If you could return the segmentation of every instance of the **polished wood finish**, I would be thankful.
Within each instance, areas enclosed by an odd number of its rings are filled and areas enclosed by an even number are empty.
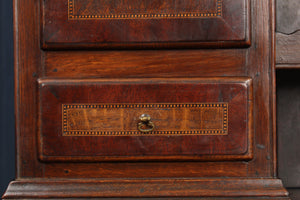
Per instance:
[[[96,1],[60,0],[43,0],[43,20],[42,41],[44,49],[79,48],[96,48],[105,49],[120,48],[124,49],[133,48],[174,48],[221,47],[244,46],[250,46],[249,13],[249,0],[240,0],[236,1],[228,0],[184,0],[172,1],[153,0],[137,1],[139,0],[123,1],[118,0],[108,1]]]
[[[151,159],[172,160],[192,159],[199,160],[221,160],[250,159],[252,155],[252,88],[251,79],[245,78],[200,78],[196,79],[153,79],[149,80],[139,79],[82,80],[59,80],[53,79],[39,80],[40,119],[41,127],[40,133],[41,143],[40,155],[42,160],[84,160],[88,161],[105,160],[147,160]],[[139,116],[146,113],[150,115],[155,126],[154,130],[148,133],[141,133],[137,127]]]
[[[206,178],[213,177],[246,177],[248,172],[248,166],[243,162],[226,162],[226,164],[223,162],[199,162],[187,161],[183,162],[177,161],[164,161],[156,162],[122,162],[118,165],[117,162],[100,162],[78,163],[74,164],[59,162],[54,162],[45,166],[45,177],[48,178],[98,178],[106,178],[110,179],[119,178],[126,178],[130,177],[134,179],[144,178],[142,179],[155,178],[178,178],[187,177],[191,178],[200,177]],[[210,170],[212,169],[218,169],[216,170]]]
[[[287,193],[277,178],[276,131],[274,68],[275,63],[274,10],[274,0],[224,1],[228,5],[240,5],[247,1],[252,7],[246,6],[241,16],[241,9],[235,10],[234,6],[227,10],[227,16],[233,16],[224,29],[211,19],[183,19],[172,21],[183,23],[187,31],[194,27],[182,22],[199,21],[200,30],[216,30],[213,35],[208,34],[198,45],[200,34],[194,38],[187,34],[188,44],[175,41],[164,34],[160,36],[174,43],[161,45],[157,43],[125,44],[123,50],[118,50],[121,46],[104,44],[112,50],[99,50],[100,46],[87,45],[77,46],[76,41],[72,41],[67,45],[74,44],[77,50],[63,50],[62,44],[53,45],[49,51],[43,44],[46,38],[42,28],[47,16],[43,11],[45,4],[55,0],[15,0],[15,24],[16,92],[17,182],[12,182],[3,199],[42,199],[46,197],[84,199],[89,197],[102,198],[115,198],[120,190],[120,195],[138,198],[155,198],[178,199],[177,195],[183,198],[200,199],[287,199]],[[39,129],[45,122],[39,118],[39,80],[51,80],[60,86],[59,91],[65,91],[62,83],[66,79],[83,83],[77,87],[83,87],[85,79],[102,81],[113,78],[118,80],[136,78],[141,79],[140,87],[146,82],[158,83],[154,77],[164,79],[172,78],[179,82],[180,78],[206,78],[217,77],[228,80],[239,77],[252,79],[253,97],[253,134],[252,159],[234,160],[151,160],[88,162],[79,160],[61,160],[54,162],[45,162],[39,158],[40,146]],[[209,38],[213,36],[242,38],[251,32],[251,45],[246,48],[216,48],[234,46],[234,41],[217,40],[217,44],[213,46]],[[91,23],[99,23],[98,19],[82,21],[83,27],[73,26],[79,30],[98,30],[97,26],[87,29]],[[75,30],[61,39],[70,38],[81,40],[80,34]],[[233,27],[240,29],[236,35],[226,32]],[[63,145],[52,153],[59,153],[69,149]],[[67,103],[76,103],[76,99],[84,98],[78,94]],[[215,96],[220,90],[210,90],[209,96]],[[100,40],[93,39],[89,41],[101,46]],[[175,35],[185,37],[182,28]],[[49,102],[54,101],[56,97],[49,94]],[[138,39],[142,42],[144,33],[140,32]],[[53,126],[51,130],[61,130],[61,126]],[[171,49],[149,50],[149,48],[160,48],[162,47]],[[230,146],[230,141],[224,141],[223,146]],[[61,10],[57,8],[57,17],[61,16]],[[66,27],[54,33],[64,33]],[[111,29],[107,28],[107,32],[101,33],[110,35]],[[180,47],[193,47],[197,49],[181,49]],[[200,46],[216,49],[198,49]],[[127,50],[125,48],[139,48],[140,50]],[[88,150],[90,144],[81,144]],[[178,93],[178,98],[188,98]],[[119,93],[122,98],[131,98]],[[78,146],[73,145],[73,154]],[[53,20],[53,24],[63,22]],[[54,119],[46,123],[56,123]],[[99,193],[97,189],[102,189],[104,193]],[[147,192],[143,186],[150,187]],[[64,1],[57,2],[57,7]],[[165,97],[162,93],[160,98]],[[54,50],[61,47],[59,51]]]
[[[182,135],[228,135],[228,103],[156,103],[120,104],[71,104],[62,104],[62,116],[63,120],[62,131],[62,135],[67,136],[133,136]]]
[[[78,180],[71,180],[55,181],[47,180],[42,182],[33,180],[28,181],[24,180],[12,182],[10,186],[15,190],[10,190],[4,197],[9,198],[13,198],[16,194],[25,198],[64,198],[68,197],[95,198],[114,198],[118,197],[127,198],[157,197],[157,198],[172,197],[190,197],[194,198],[203,197],[211,197],[217,199],[226,197],[231,199],[234,198],[241,198],[245,197],[252,198],[260,197],[271,198],[281,197],[281,199],[285,199],[287,192],[282,188],[282,184],[280,180],[268,179],[228,179],[221,179],[152,179],[146,181],[142,180],[132,180],[128,179],[118,180],[92,180],[88,181]],[[29,187],[28,191],[24,191],[23,187]]]
[[[46,52],[44,57],[45,63],[43,72],[45,77],[74,78],[108,78],[149,77],[182,77],[225,76],[238,76],[245,75],[245,69],[247,49],[239,49],[239,51],[230,49],[215,50],[173,50],[155,51],[151,50],[143,51],[61,51],[52,51]]]

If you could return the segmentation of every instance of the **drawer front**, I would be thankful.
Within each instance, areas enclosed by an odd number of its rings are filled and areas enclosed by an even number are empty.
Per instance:
[[[146,160],[246,160],[252,158],[252,132],[251,128],[252,116],[252,97],[251,80],[247,78],[204,78],[202,79],[163,79],[140,80],[136,79],[128,80],[57,80],[43,79],[39,80],[39,107],[40,129],[39,133],[40,159],[46,161],[57,161],[61,160],[80,161]]]
[[[43,0],[43,22],[42,30],[43,34],[42,38],[43,48],[47,49],[56,48],[89,48],[93,47],[102,48],[158,48],[162,47],[166,48],[197,47],[221,47],[250,46],[249,36],[250,32],[249,27],[249,0],[179,0],[175,1],[171,0],[132,0],[128,1],[118,0]]]

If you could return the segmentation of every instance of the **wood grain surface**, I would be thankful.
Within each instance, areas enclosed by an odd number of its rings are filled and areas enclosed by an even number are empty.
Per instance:
[[[119,160],[132,160],[162,159],[166,160],[193,159],[208,159],[209,155],[214,159],[222,160],[249,159],[252,155],[252,95],[251,80],[247,78],[200,78],[196,79],[121,79],[101,80],[45,80],[41,79],[39,92],[40,98],[40,128],[41,160]],[[148,133],[141,133],[137,127],[139,116],[146,113],[150,115],[155,126],[154,130]],[[86,111],[86,106],[90,107],[92,104],[99,108],[87,108],[92,110]]]
[[[44,57],[43,75],[46,77],[75,78],[130,78],[137,77],[141,78],[146,77],[197,77],[228,76],[246,76],[245,69],[247,49],[241,49],[237,50],[229,49],[217,49],[215,50],[172,50],[156,51],[152,50],[130,51],[49,51],[45,52]]]
[[[63,135],[68,136],[109,136],[113,135],[118,136],[138,136],[175,135],[227,135],[228,133],[227,126],[228,128],[228,103],[183,103],[179,104],[165,103],[163,104],[155,103],[149,104],[62,104],[63,122]],[[148,121],[154,124],[153,130],[146,133],[138,130],[138,124],[141,124],[141,129],[151,129],[151,127],[147,127],[147,123],[142,123],[140,119],[138,118],[143,115],[149,115],[151,119]]]
[[[17,179],[21,182],[13,182],[4,197],[17,199],[44,198],[50,197],[84,199],[88,196],[96,197],[102,189],[107,197],[115,198],[115,194],[137,198],[174,198],[178,195],[183,198],[256,199],[287,199],[287,194],[277,176],[277,164],[274,66],[275,62],[275,31],[275,0],[223,0],[222,18],[150,19],[146,22],[139,19],[110,19],[68,20],[68,2],[57,0],[14,0],[15,24],[16,90]],[[169,137],[176,145],[166,147],[165,142],[157,141],[158,146],[150,145],[148,149],[141,149],[140,153],[154,152],[165,155],[176,152],[176,157],[157,160],[147,160],[150,155],[144,154],[145,159],[117,162],[110,153],[106,158],[112,160],[88,162],[84,160],[73,160],[72,155],[53,162],[46,162],[40,158],[42,141],[50,142],[45,150],[49,155],[66,154],[81,156],[83,150],[87,151],[100,149],[106,145],[105,151],[111,151],[112,147],[122,149],[137,147],[142,147],[143,141],[139,143],[138,139],[119,145],[113,141],[97,143],[100,137],[70,137],[69,148],[56,139],[61,136],[61,115],[55,118],[62,108],[51,110],[51,105],[42,107],[49,110],[48,120],[41,120],[40,106],[49,104],[58,105],[59,99],[67,95],[68,103],[84,102],[93,103],[102,95],[88,90],[86,80],[106,81],[112,78],[117,80],[136,78],[153,81],[158,77],[162,79],[173,78],[176,83],[180,85],[179,78],[205,78],[216,77],[228,80],[234,77],[247,77],[252,79],[253,91],[253,129],[252,146],[248,145],[245,134],[231,140],[225,139],[232,136],[188,136],[185,142],[177,137]],[[170,103],[170,97],[174,97],[174,102],[197,102],[191,97],[193,89],[191,85],[189,90],[177,87],[178,92],[170,86],[162,90],[151,88],[151,90],[165,91],[156,96],[140,98],[140,103]],[[118,95],[129,103],[137,103],[138,90],[127,90],[123,96],[124,89],[105,94],[106,101],[96,103],[120,103],[112,99]],[[211,91],[206,97],[218,102],[220,81],[211,88],[203,88],[203,91]],[[183,159],[185,149],[189,149],[189,155],[198,154],[201,148],[212,154],[199,156],[195,159],[187,160]],[[46,93],[41,96],[38,80],[49,80],[55,87],[42,90]],[[226,147],[238,147],[235,155],[225,155],[229,150],[221,151]],[[80,84],[70,90],[73,84],[61,85],[65,79]],[[245,156],[247,148],[251,147],[252,157],[247,159],[236,156]],[[40,138],[41,128],[49,133],[47,138]],[[223,92],[229,97],[232,92],[230,86]],[[236,102],[234,110],[244,112]],[[204,145],[189,145],[199,143],[211,145],[211,149]],[[153,184],[152,179],[164,181]],[[148,144],[152,143],[156,136],[148,140]],[[140,84],[135,89],[147,87]],[[109,181],[102,185],[104,177]],[[233,131],[239,132],[240,127],[236,127]],[[143,186],[150,187],[147,192]],[[177,49],[159,49],[160,47]],[[136,98],[130,98],[131,92]],[[204,96],[198,99],[208,100]],[[193,181],[184,181],[188,177]],[[107,184],[110,180],[115,184]],[[174,186],[173,178],[177,179]],[[122,183],[113,182],[117,179]],[[177,95],[167,95],[172,92]],[[99,48],[113,48],[108,50]],[[39,99],[44,96],[43,102]]]
[[[124,78],[135,77],[166,77],[239,76],[250,76],[253,80],[253,91],[254,147],[254,159],[249,162],[235,162],[231,165],[227,162],[216,163],[204,171],[206,163],[187,163],[180,167],[176,165],[172,168],[172,164],[168,164],[168,171],[161,170],[166,164],[165,162],[153,164],[152,168],[143,163],[135,166],[149,171],[137,171],[127,168],[122,168],[123,164],[116,163],[112,165],[108,164],[103,164],[104,171],[93,170],[98,166],[95,164],[85,165],[85,171],[73,175],[77,177],[92,176],[89,172],[97,172],[97,176],[109,176],[113,175],[122,177],[131,176],[171,176],[182,176],[215,175],[222,176],[226,175],[248,177],[276,177],[276,135],[274,131],[274,81],[273,77],[274,73],[272,58],[274,53],[273,44],[274,35],[272,31],[274,30],[273,21],[274,14],[272,10],[274,5],[272,1],[251,1],[252,9],[252,38],[253,44],[250,48],[244,49],[202,50],[150,51],[49,51],[39,51],[39,44],[40,33],[38,29],[40,22],[40,3],[33,0],[17,0],[15,4],[16,12],[16,59],[16,105],[18,148],[18,173],[17,177],[56,177],[56,173],[61,170],[60,165],[55,163],[49,164],[41,163],[37,158],[37,145],[36,136],[37,132],[36,97],[37,79],[42,77],[61,78],[65,77],[72,78],[92,77],[103,78],[120,77]],[[78,164],[69,163],[67,167],[75,169]],[[222,170],[232,166],[233,172]]]
[[[125,3],[118,0],[101,2],[93,0],[86,1],[66,0],[47,0],[43,2],[43,11],[42,43],[44,49],[79,48],[122,49],[139,48],[183,48],[249,46],[250,45],[249,14],[249,0],[240,0],[236,1],[228,0],[220,0],[176,1],[148,0],[144,1],[132,0]]]

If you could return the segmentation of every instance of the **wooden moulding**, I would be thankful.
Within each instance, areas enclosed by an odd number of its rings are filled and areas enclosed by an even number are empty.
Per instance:
[[[240,0],[236,1],[228,0],[215,0],[211,1],[203,0],[194,1],[190,0],[181,0],[177,1],[165,0],[144,0],[146,1],[133,0],[126,3],[120,0],[106,1],[95,1],[87,0],[83,1],[73,0],[40,0],[43,4],[42,9],[43,16],[42,29],[42,47],[45,49],[76,49],[85,48],[116,49],[171,48],[228,47],[246,47],[250,46],[250,15],[249,17],[250,5],[249,0]]]
[[[109,161],[132,160],[248,160],[252,158],[252,80],[246,77],[242,78],[206,78],[184,79],[144,79],[76,80],[39,79],[39,83],[40,149],[40,159],[44,161]],[[151,121],[156,127],[149,132],[143,132],[138,129],[139,117],[143,114],[151,115]]]
[[[40,179],[22,180],[11,182],[3,198],[6,199],[17,199],[22,198],[26,199],[69,198],[76,198],[80,199],[93,198],[135,198],[142,199],[140,198],[179,199],[187,197],[194,199],[261,199],[287,199],[288,192],[283,187],[280,179],[269,179],[265,178],[255,179],[205,179],[185,179],[122,179],[100,180],[58,180]]]

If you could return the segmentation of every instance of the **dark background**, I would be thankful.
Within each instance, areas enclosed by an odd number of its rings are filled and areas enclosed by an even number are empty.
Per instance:
[[[293,199],[299,199],[300,193],[299,187],[300,187],[300,159],[300,143],[299,141],[300,135],[300,66],[299,69],[291,70],[277,70],[277,106],[278,134],[279,156],[279,175],[290,192]],[[13,27],[12,4],[13,0],[0,0],[0,59],[0,149],[0,196],[3,194],[9,182],[15,178],[15,164],[14,111],[14,90],[13,43]],[[278,17],[282,17],[289,21],[292,19],[297,19],[297,11],[300,6],[299,0],[277,0],[277,9],[281,11]],[[299,19],[292,23],[286,23],[284,20],[282,24],[277,24],[277,31],[289,34],[294,31],[299,29],[300,20]],[[284,32],[285,29],[289,31]]]
[[[14,129],[14,84],[13,80],[14,78],[13,55],[13,31],[12,0],[0,0],[0,197],[1,197],[9,182],[14,179],[15,175],[15,152]]]

